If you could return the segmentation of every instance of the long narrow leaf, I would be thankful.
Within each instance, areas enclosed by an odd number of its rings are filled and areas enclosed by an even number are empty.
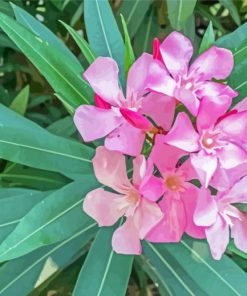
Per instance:
[[[120,255],[113,252],[111,242],[113,231],[117,228],[116,227],[102,228],[99,232],[83,266],[78,279],[73,295],[78,296],[83,295],[83,291],[87,291],[87,295],[102,296],[123,296],[125,295],[133,261],[133,256],[125,255]],[[93,284],[92,284],[92,275],[93,277]]]

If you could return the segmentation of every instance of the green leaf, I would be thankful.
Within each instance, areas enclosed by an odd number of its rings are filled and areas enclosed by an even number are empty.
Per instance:
[[[72,63],[70,58],[62,52],[58,52],[49,42],[35,35],[17,22],[4,14],[0,14],[0,26],[5,32],[38,69],[48,81],[57,93],[62,94],[63,98],[66,98],[66,103],[74,109],[83,103],[89,103],[89,98],[92,97],[92,91],[88,84],[80,77],[83,70],[81,67],[79,70],[76,64]]]
[[[135,59],[135,58],[133,50],[130,39],[128,32],[128,31],[125,20],[122,14],[121,16],[120,14],[121,18],[122,24],[124,32],[125,40],[125,74],[127,78],[127,76],[128,72],[132,64],[134,63]]]
[[[75,234],[79,230],[83,228],[85,232],[97,224],[82,211],[82,204],[86,193],[95,188],[97,183],[93,178],[84,178],[79,181],[74,182],[52,193],[31,209],[18,225],[12,233],[4,240],[0,246],[0,262],[1,262],[22,256],[40,247],[58,242],[67,238]]]
[[[28,103],[29,95],[30,88],[28,84],[27,86],[23,88],[20,92],[14,99],[9,107],[16,112],[22,115],[24,115],[26,111]]]
[[[14,163],[8,163],[3,172],[0,173],[0,184],[5,184],[3,185],[10,186],[21,187],[40,190],[44,191],[57,189],[65,185],[71,181],[71,180],[60,174],[48,171],[31,168]]]
[[[210,21],[206,31],[202,39],[199,50],[199,54],[203,53],[205,51],[214,44],[215,40],[214,30],[213,29],[212,22]]]
[[[93,62],[96,58],[96,56],[92,50],[89,45],[84,38],[77,33],[74,29],[62,21],[60,21],[70,34],[73,38],[76,43],[80,49],[82,53],[85,57],[89,64],[93,63]]]
[[[118,63],[120,74],[120,79],[122,84],[124,85],[125,78],[124,73],[124,45],[122,37],[118,28],[110,6],[108,0],[84,0],[84,15],[87,34],[89,41],[91,47],[97,56],[107,56],[112,58]]]
[[[247,253],[245,253],[237,248],[234,243],[235,242],[231,241],[228,246],[227,249],[232,252],[245,259],[247,259]]]
[[[15,189],[9,189],[2,188],[1,193],[6,197],[0,198],[0,206],[1,210],[0,221],[0,241],[1,243],[12,230],[17,226],[20,221],[34,206],[48,195],[48,193],[31,190],[20,190],[22,191],[17,193]]]
[[[93,226],[86,233],[83,228],[79,230],[72,236],[58,244],[43,248],[23,257],[11,261],[7,263],[0,268],[0,292],[1,296],[18,295],[28,295],[31,291],[40,281],[40,275],[42,276],[41,271],[46,272],[45,263],[52,263],[53,269],[53,273],[65,267],[70,263],[81,248],[87,244],[97,230],[97,227]]]
[[[39,21],[27,12],[21,8],[12,3],[11,4],[11,5],[15,14],[16,20],[32,32],[37,36],[38,36],[49,43],[59,52],[63,52],[65,55],[69,57],[74,66],[81,71],[82,66],[74,55],[58,37],[51,31]]]
[[[140,56],[143,52],[147,52],[152,53],[152,45],[154,37],[157,37],[157,34],[159,30],[157,19],[155,15],[154,9],[151,6],[151,8],[146,15],[143,24],[139,29],[134,40],[134,45],[135,51],[137,56]]]
[[[141,26],[143,22],[145,15],[148,10],[150,6],[152,1],[150,0],[143,1],[141,0],[137,0],[133,2],[131,1],[123,1],[117,13],[117,17],[123,15],[126,21],[126,25],[131,39],[135,36],[138,30]]]
[[[240,26],[241,22],[239,14],[237,9],[233,1],[231,0],[220,0],[218,1],[222,4],[221,5],[228,9],[230,14],[237,25]]]
[[[247,23],[246,23],[242,25],[233,32],[226,35],[225,35],[216,41],[216,45],[219,46],[220,46],[233,50],[237,50],[237,47],[238,49],[245,40],[246,42],[247,28]]]
[[[225,256],[219,261],[213,260],[210,253],[207,243],[201,240],[195,240],[185,236],[179,244],[152,244],[145,242],[144,245],[144,253],[153,267],[161,275],[173,295],[210,295],[214,296],[218,294],[227,295],[245,295],[246,287],[246,273],[238,267],[232,260]]]
[[[94,154],[94,150],[91,148],[78,142],[53,135],[33,122],[21,116],[0,104],[0,143],[1,147],[0,152],[0,157],[5,159],[11,161],[36,168],[51,171],[59,172],[65,174],[92,174],[92,169],[91,160]]]
[[[183,29],[183,26],[190,17],[192,16],[197,0],[167,0],[168,17],[170,21],[172,28],[179,31]]]
[[[47,127],[47,130],[52,133],[59,136],[65,137],[67,138],[71,136],[76,132],[76,128],[72,119],[71,116],[67,116],[63,118],[56,121]]]
[[[126,291],[129,278],[131,271],[133,260],[133,256],[116,254],[112,249],[111,242],[113,233],[116,228],[116,225],[115,226],[106,228],[101,228],[92,246],[80,273],[73,295],[76,296],[82,296],[83,291],[87,291],[87,295],[102,296],[122,296],[126,295]],[[117,226],[119,226],[118,222]]]
[[[237,30],[230,34],[216,41],[216,45],[227,48],[232,50],[234,57],[234,68],[228,80],[228,84],[233,88],[239,92],[239,96],[234,100],[234,105],[246,97],[247,89],[247,74],[246,70],[247,62],[246,55],[247,57],[247,24],[243,24],[245,25],[240,26]]]
[[[0,1],[0,12],[4,12],[3,13],[12,17],[14,16],[14,14],[12,9],[9,3],[4,1]]]

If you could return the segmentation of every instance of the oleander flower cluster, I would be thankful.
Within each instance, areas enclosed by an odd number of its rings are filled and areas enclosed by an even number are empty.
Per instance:
[[[193,48],[189,39],[177,32],[173,32],[161,43],[155,38],[153,46],[153,54],[143,53],[129,69],[125,91],[120,87],[117,64],[112,58],[98,57],[83,74],[95,92],[95,106],[83,105],[75,111],[74,122],[85,143],[103,138],[102,146],[98,147],[92,161],[96,178],[103,186],[88,193],[84,201],[83,208],[88,215],[95,219],[100,227],[113,225],[122,217],[122,225],[116,229],[112,238],[112,245],[115,252],[123,254],[141,254],[142,250],[141,243],[143,239],[155,243],[179,243],[184,233],[196,239],[207,239],[213,258],[220,259],[225,251],[231,238],[240,250],[247,252],[247,214],[240,210],[242,204],[247,203],[247,99],[231,108],[238,93],[225,83],[233,68],[233,56],[230,50],[213,46],[193,60]]]

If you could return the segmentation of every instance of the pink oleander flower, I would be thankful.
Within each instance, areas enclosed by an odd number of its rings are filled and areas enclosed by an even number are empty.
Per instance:
[[[197,200],[197,198],[200,189],[191,184],[189,181],[197,178],[197,175],[190,163],[190,160],[186,160],[181,166],[176,166],[180,158],[184,155],[184,151],[174,147],[169,146],[163,142],[163,135],[157,135],[155,139],[155,144],[150,156],[154,162],[162,176],[163,180],[164,190],[165,192],[163,198],[158,204],[164,213],[164,217],[150,232],[147,236],[146,239],[152,242],[179,242],[182,236],[185,231],[194,238],[204,238],[205,236],[204,229],[195,225],[193,221],[193,215]]]
[[[201,188],[200,193],[194,214],[194,221],[196,225],[205,228],[205,234],[210,247],[211,252],[214,259],[219,260],[226,249],[229,241],[229,228],[231,231],[231,236],[234,240],[235,245],[242,251],[247,252],[247,214],[239,210],[231,204],[240,203],[247,203],[247,177],[245,177],[236,183],[228,190],[224,192],[220,192],[215,196],[211,196],[210,190]]]
[[[188,116],[184,113],[179,113],[175,122],[172,128],[168,134],[164,136],[164,141],[169,144],[185,151],[190,152],[191,162],[195,169],[202,184],[207,187],[218,166],[220,166],[224,169],[231,169],[247,161],[246,145],[247,141],[247,111],[241,111],[233,110],[225,114],[231,104],[231,100],[229,97],[224,100],[217,98],[210,98],[204,97],[201,102],[196,123],[197,130],[196,132]]]
[[[170,128],[173,119],[175,108],[175,101],[169,97],[162,94],[150,93],[146,90],[146,79],[149,66],[153,59],[151,55],[144,53],[141,57],[137,59],[128,72],[126,98],[125,98],[118,81],[118,67],[116,63],[112,58],[100,57],[95,60],[83,74],[84,78],[89,82],[95,93],[95,100],[96,106],[92,106],[84,105],[77,108],[74,117],[75,124],[82,137],[86,142],[105,137],[105,147],[111,150],[119,151],[128,155],[135,156],[140,155],[145,138],[145,133],[152,130],[154,126],[143,114],[149,116],[159,126],[166,130]]]
[[[206,96],[215,97],[221,97],[222,101],[226,97],[234,98],[238,93],[225,84],[211,81],[213,78],[220,80],[227,78],[231,72],[233,67],[233,55],[228,49],[220,48],[213,46],[196,58],[189,67],[189,63],[193,54],[193,47],[189,39],[177,32],[171,32],[160,45],[157,39],[154,40],[154,60],[149,69],[149,77],[147,81],[147,88],[154,91],[170,96],[184,104],[191,113],[195,116],[197,115],[201,99]]]
[[[163,214],[156,202],[163,193],[163,185],[161,179],[152,175],[153,171],[153,165],[151,160],[146,161],[145,157],[141,155],[134,159],[133,164],[133,174],[131,182],[127,177],[126,170],[125,157],[121,153],[114,151],[110,151],[102,146],[96,149],[96,154],[93,160],[94,172],[99,182],[111,188],[118,193],[106,191],[102,188],[96,189],[88,193],[84,200],[83,207],[84,211],[95,220],[101,226],[110,226],[116,223],[120,217],[126,217],[126,222],[114,232],[112,240],[112,245],[115,252],[125,254],[141,254],[141,245],[140,240],[144,239],[153,227],[163,218]]]

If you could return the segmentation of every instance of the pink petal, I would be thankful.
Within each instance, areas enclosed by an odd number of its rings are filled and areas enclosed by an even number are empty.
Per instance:
[[[243,112],[236,113],[228,116],[223,119],[217,124],[217,128],[221,129],[229,138],[240,143],[246,143],[247,141],[247,132],[246,134],[247,126],[247,111],[241,111]]]
[[[101,146],[96,149],[96,153],[92,161],[93,163],[94,171],[95,175],[99,182],[119,192],[124,194],[128,192],[128,191],[132,186],[129,181],[127,176],[126,171],[125,157],[121,153],[114,151],[107,150],[104,146]]]
[[[150,64],[146,88],[150,90],[170,96],[173,96],[174,91],[176,84],[175,80],[173,80],[167,72],[166,68],[165,67],[161,62],[157,60],[152,60],[154,61]]]
[[[159,204],[161,208],[164,213],[164,217],[161,221],[157,226],[153,228],[146,238],[148,240],[152,242],[179,242],[185,230],[186,223],[186,219],[184,205],[182,201],[171,194],[167,194],[162,200]]]
[[[124,224],[117,229],[114,233],[112,239],[112,243],[113,249],[116,253],[123,254],[133,254],[140,255],[142,251],[141,243],[139,237],[138,230],[135,225],[132,217],[128,217]]]
[[[188,152],[193,152],[198,150],[199,148],[199,136],[195,131],[189,118],[184,112],[182,112],[177,115],[176,121],[168,134],[164,136],[164,141],[168,144],[172,146],[174,146]]]
[[[211,252],[213,258],[217,260],[221,259],[222,256],[225,251],[229,241],[229,227],[223,218],[219,215],[218,214],[216,222],[210,227],[205,229],[207,240],[209,244]]]
[[[247,97],[243,99],[233,107],[233,109],[238,111],[239,112],[243,111],[247,111]]]
[[[247,161],[247,152],[240,147],[234,144],[229,142],[219,151],[217,153],[221,166],[225,169],[229,169],[237,166]]]
[[[200,87],[196,89],[196,95],[201,98],[206,97],[212,98],[217,97],[227,96],[231,98],[232,99],[238,95],[238,92],[229,87],[228,85],[221,83],[210,81],[204,81],[204,83],[200,85]]]
[[[199,193],[198,196],[195,210],[194,215],[194,221],[196,225],[201,226],[209,226],[213,225],[216,221],[216,220],[218,213],[218,209],[216,200],[213,197],[208,189],[201,188]]]
[[[184,88],[177,88],[174,93],[175,98],[185,105],[186,108],[190,111],[192,115],[196,116],[197,115],[200,103],[195,94],[190,90],[188,90]]]
[[[186,225],[185,232],[189,235],[194,238],[200,239],[205,238],[205,228],[197,225],[194,222],[194,214],[199,194],[200,194],[200,189],[191,184],[185,191],[180,193],[181,198],[183,201],[185,209],[186,217]]]
[[[141,97],[145,92],[147,75],[148,73],[149,67],[153,59],[152,55],[151,55],[147,53],[143,53],[134,63],[129,70],[128,74],[127,83],[127,96],[128,98],[132,96],[134,93],[137,97]]]
[[[240,179],[247,171],[247,164],[244,164],[231,169],[229,169],[227,170],[222,168],[220,165],[218,166],[216,171],[210,182],[210,185],[220,191],[225,191],[232,187],[234,183]]]
[[[111,105],[103,100],[100,96],[95,93],[94,95],[95,105],[96,107],[104,109],[111,109]]]
[[[123,122],[123,118],[110,109],[104,109],[93,106],[86,105],[82,105],[77,108],[74,115],[74,122],[78,130],[84,141],[88,142],[97,139],[101,138],[107,135],[119,126]]]
[[[124,203],[124,197],[118,194],[112,193],[100,188],[92,191],[88,193],[84,200],[83,205],[83,210],[91,217],[96,220],[100,227],[103,226],[110,226],[116,223],[120,217],[124,215],[126,209],[122,206]]]
[[[159,206],[155,203],[149,201],[144,198],[142,198],[140,203],[134,215],[134,219],[136,227],[138,230],[140,239],[144,239],[151,230],[160,222],[164,215]]]
[[[175,147],[170,146],[165,143],[164,142],[164,136],[162,135],[157,135],[155,138],[155,144],[150,155],[150,156],[159,170],[161,174],[167,171],[174,171],[177,163],[180,158],[185,155],[184,151]]]
[[[124,123],[107,136],[105,140],[105,145],[108,149],[122,152],[123,153],[132,156],[136,156],[140,154],[142,149],[145,138],[145,133],[141,130],[134,127],[127,122],[125,123]]]
[[[199,153],[195,154],[191,154],[191,163],[193,166],[198,175],[200,182],[206,187],[207,187],[217,168],[218,162],[216,155],[206,154],[202,149]]]
[[[162,127],[166,130],[169,130],[173,121],[174,117],[175,110],[176,104],[176,100],[172,97],[167,96],[162,94],[152,92],[143,98],[142,108],[140,112],[152,118],[152,119],[156,124],[157,125]]]
[[[97,93],[103,100],[107,102],[111,105],[118,106],[119,104],[119,98],[122,94],[118,82],[118,72],[119,72],[117,64],[113,59],[106,57],[98,57],[89,67],[83,74],[84,78],[89,82],[95,93]]]
[[[166,37],[166,38],[162,43],[160,47],[160,51],[163,58],[163,60],[168,70],[172,75],[175,79],[176,78],[180,75],[187,73],[188,65],[193,53],[193,48],[190,40],[180,33],[178,32],[173,32]]]
[[[163,179],[160,178],[155,176],[151,176],[145,183],[141,184],[141,186],[139,190],[142,195],[142,196],[151,201],[156,201],[161,197],[165,190],[164,185]]]
[[[230,74],[233,68],[234,61],[233,60],[233,56],[230,50],[224,48],[220,48],[213,46],[200,55],[193,63],[190,68],[190,72],[197,76],[201,81],[206,80],[210,80],[213,78],[218,79],[218,80],[227,78]]]
[[[228,202],[231,203],[247,203],[247,178],[246,174],[247,172],[245,170],[245,177],[244,177],[234,184],[230,190],[227,193],[224,198],[225,198],[230,201]]]
[[[209,129],[215,125],[219,117],[223,115],[227,111],[230,106],[232,101],[230,97],[224,97],[224,99],[221,97],[204,97],[201,101],[197,118],[197,128],[200,132],[204,129]]]
[[[140,129],[144,131],[149,131],[151,130],[153,126],[151,122],[145,117],[141,114],[139,113],[126,108],[120,108],[120,111],[124,118],[134,127]]]
[[[158,38],[154,38],[153,45],[153,59],[156,59],[162,62],[163,61],[162,58],[160,51],[160,42]]]
[[[144,156],[142,155],[138,155],[133,161],[133,184],[137,187],[139,187],[143,180],[146,176],[151,177],[151,176],[153,172],[153,165],[151,162],[147,162]]]
[[[247,252],[247,214],[245,213],[241,213],[240,218],[241,216],[241,220],[237,219],[235,219],[233,226],[231,230],[231,235],[234,240],[234,242],[238,249],[239,249],[244,252]]]
[[[180,170],[183,174],[183,177],[184,175],[186,181],[189,181],[194,179],[198,179],[198,175],[191,163],[191,158],[188,158],[187,160],[182,163],[182,164],[178,169],[179,172]]]

